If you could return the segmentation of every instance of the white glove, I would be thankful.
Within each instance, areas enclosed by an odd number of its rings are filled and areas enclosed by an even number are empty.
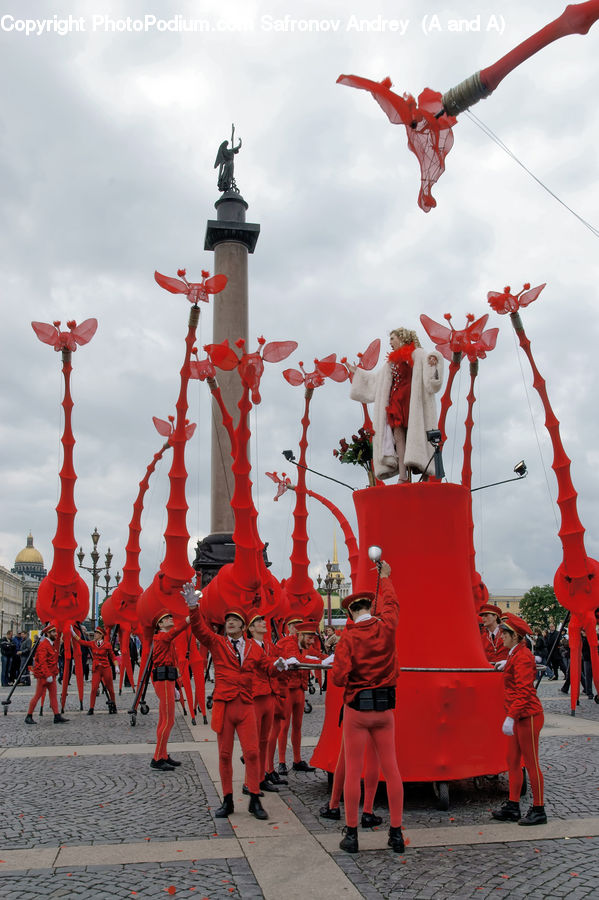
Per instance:
[[[46,678],[46,683],[49,684],[53,682],[53,677],[51,676]]]
[[[285,660],[281,657],[279,657],[274,663],[274,667],[280,672],[285,671],[287,667]]]
[[[507,660],[502,660],[496,663],[495,664],[495,669],[499,671],[503,671],[506,665]]]
[[[178,701],[180,700],[180,693],[178,689],[176,687],[175,690],[175,700]]]
[[[506,717],[503,723],[502,727],[502,731],[504,735],[508,736],[512,736],[514,733],[514,719],[510,717]]]
[[[332,653],[324,659],[322,661],[322,665],[325,666],[332,666],[335,656],[334,658],[334,653]]]
[[[312,660],[316,662],[320,662],[320,661],[319,657],[314,656],[310,655],[311,656],[306,655],[305,658],[308,660]]]
[[[183,585],[181,592],[182,595],[186,604],[190,610],[198,607],[198,598],[202,596],[201,592],[197,592],[193,583],[190,582]]]
[[[539,656],[535,655],[535,662],[538,664],[542,663],[542,658]]]
[[[292,666],[297,666],[300,664],[298,659],[293,656],[289,658],[288,657],[285,661],[286,665],[286,669]]]
[[[79,636],[77,632],[75,630],[73,626],[71,626],[70,629],[71,634],[76,638],[80,637]]]

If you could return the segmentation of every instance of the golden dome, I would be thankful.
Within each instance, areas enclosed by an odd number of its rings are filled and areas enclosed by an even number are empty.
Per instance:
[[[43,566],[43,558],[41,554],[33,545],[33,538],[30,532],[27,539],[27,546],[17,554],[15,561],[15,565],[20,564],[39,564]]]

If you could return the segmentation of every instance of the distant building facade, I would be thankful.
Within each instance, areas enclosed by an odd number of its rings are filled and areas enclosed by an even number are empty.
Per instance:
[[[34,546],[31,532],[27,538],[26,547],[18,553],[11,571],[13,575],[18,576],[20,581],[22,594],[20,616],[20,629],[30,631],[39,628],[40,624],[36,611],[37,594],[40,583],[47,573],[41,553]]]

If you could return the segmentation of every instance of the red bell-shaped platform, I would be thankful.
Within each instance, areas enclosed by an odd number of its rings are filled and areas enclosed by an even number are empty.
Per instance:
[[[458,484],[424,483],[369,488],[354,494],[359,530],[358,589],[376,589],[376,571],[368,557],[368,546],[379,545],[392,569],[392,579],[401,607],[397,639],[397,650],[400,673],[397,683],[396,738],[399,769],[405,781],[445,781],[506,771],[506,741],[500,730],[505,715],[503,703],[503,676],[490,667],[483,652],[478,623],[472,600],[468,528],[469,492]],[[341,737],[338,719],[341,694],[335,691],[327,700],[324,729],[310,763],[330,771],[335,768]]]

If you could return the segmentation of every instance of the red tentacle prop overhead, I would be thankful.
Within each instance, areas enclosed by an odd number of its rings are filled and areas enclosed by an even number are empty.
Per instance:
[[[559,424],[548,399],[546,384],[537,367],[532,354],[530,342],[525,332],[519,311],[537,299],[546,284],[531,289],[530,284],[525,284],[521,292],[513,295],[509,286],[502,293],[489,292],[487,296],[490,306],[500,314],[509,314],[521,347],[528,359],[533,375],[533,385],[540,397],[546,416],[545,425],[551,440],[553,451],[553,467],[558,485],[558,505],[561,517],[559,536],[562,544],[563,560],[554,576],[554,590],[559,603],[571,612],[571,711],[574,716],[579,692],[580,672],[580,630],[584,630],[589,640],[594,684],[599,694],[599,661],[594,611],[599,607],[599,562],[587,556],[584,541],[584,529],[577,514],[577,494],[572,483],[570,471],[570,460],[565,451],[560,435]]]
[[[304,413],[301,421],[302,431],[299,445],[300,453],[296,491],[296,502],[294,510],[294,529],[292,535],[293,546],[290,558],[292,571],[285,583],[284,589],[289,601],[291,612],[313,621],[321,621],[324,606],[322,597],[315,589],[309,575],[309,559],[307,551],[308,544],[306,491],[307,435],[310,422],[309,417],[309,409],[314,390],[322,385],[326,377],[339,382],[347,380],[347,371],[341,363],[337,363],[335,353],[321,360],[315,360],[315,370],[310,373],[306,372],[301,361],[298,370],[290,369],[283,371],[284,378],[293,386],[305,385],[305,398]]]
[[[208,302],[209,295],[218,293],[223,290],[227,282],[226,276],[220,274],[210,277],[208,271],[202,271],[202,282],[193,284],[187,280],[185,269],[179,269],[177,279],[155,272],[155,281],[168,292],[186,295],[192,306],[189,317],[184,359],[180,374],[180,388],[176,406],[176,418],[169,441],[173,449],[171,468],[169,472],[170,491],[167,503],[167,526],[164,534],[166,545],[165,557],[152,583],[140,597],[138,603],[139,620],[146,630],[146,637],[149,637],[155,616],[160,609],[166,608],[176,615],[184,617],[187,613],[187,608],[180,594],[181,586],[196,575],[188,557],[188,546],[189,536],[186,523],[187,508],[186,489],[185,447],[190,434],[190,427],[186,417],[188,406],[187,392],[191,371],[191,359],[200,313],[198,302]]]
[[[53,620],[64,633],[70,625],[87,617],[89,610],[89,589],[75,568],[74,555],[77,545],[74,534],[75,511],[74,492],[76,477],[73,461],[73,450],[75,443],[72,427],[72,415],[73,403],[70,391],[71,358],[78,346],[88,343],[96,332],[97,319],[89,319],[78,325],[73,321],[66,322],[69,331],[61,332],[59,320],[51,325],[32,321],[32,326],[39,339],[62,352],[62,369],[64,380],[64,396],[62,404],[64,412],[64,428],[61,441],[63,446],[63,463],[60,473],[60,495],[57,507],[57,530],[52,542],[54,549],[53,562],[48,574],[39,585],[36,607],[38,616],[42,621]],[[65,648],[70,655],[70,641],[65,639]]]
[[[235,343],[241,355],[228,346],[228,341],[206,347],[211,366],[228,371],[237,370],[242,384],[242,393],[238,403],[239,417],[237,426],[233,431],[232,418],[227,410],[214,377],[214,371],[204,362],[198,363],[194,371],[195,377],[206,378],[221,412],[224,426],[230,438],[233,462],[234,490],[231,505],[234,515],[233,541],[235,545],[235,558],[233,563],[223,567],[205,589],[202,607],[204,614],[213,621],[222,621],[228,608],[239,606],[247,612],[258,607],[265,616],[274,615],[280,597],[278,584],[266,568],[263,558],[264,543],[260,538],[257,525],[258,514],[253,500],[250,462],[248,450],[250,441],[249,416],[253,405],[259,404],[261,400],[259,389],[265,362],[278,362],[288,357],[297,347],[297,343],[293,341],[267,343],[262,336],[258,341],[258,351],[251,353],[246,352],[243,339]]]
[[[343,534],[348,554],[350,566],[350,575],[352,586],[355,586],[359,553],[357,541],[349,522],[338,507],[327,498],[309,489],[305,489],[307,496],[318,501],[328,509],[336,519],[340,526]],[[295,488],[283,472],[280,478],[276,472],[265,473],[277,486],[277,493],[274,498],[276,502],[288,489],[294,492]]]

